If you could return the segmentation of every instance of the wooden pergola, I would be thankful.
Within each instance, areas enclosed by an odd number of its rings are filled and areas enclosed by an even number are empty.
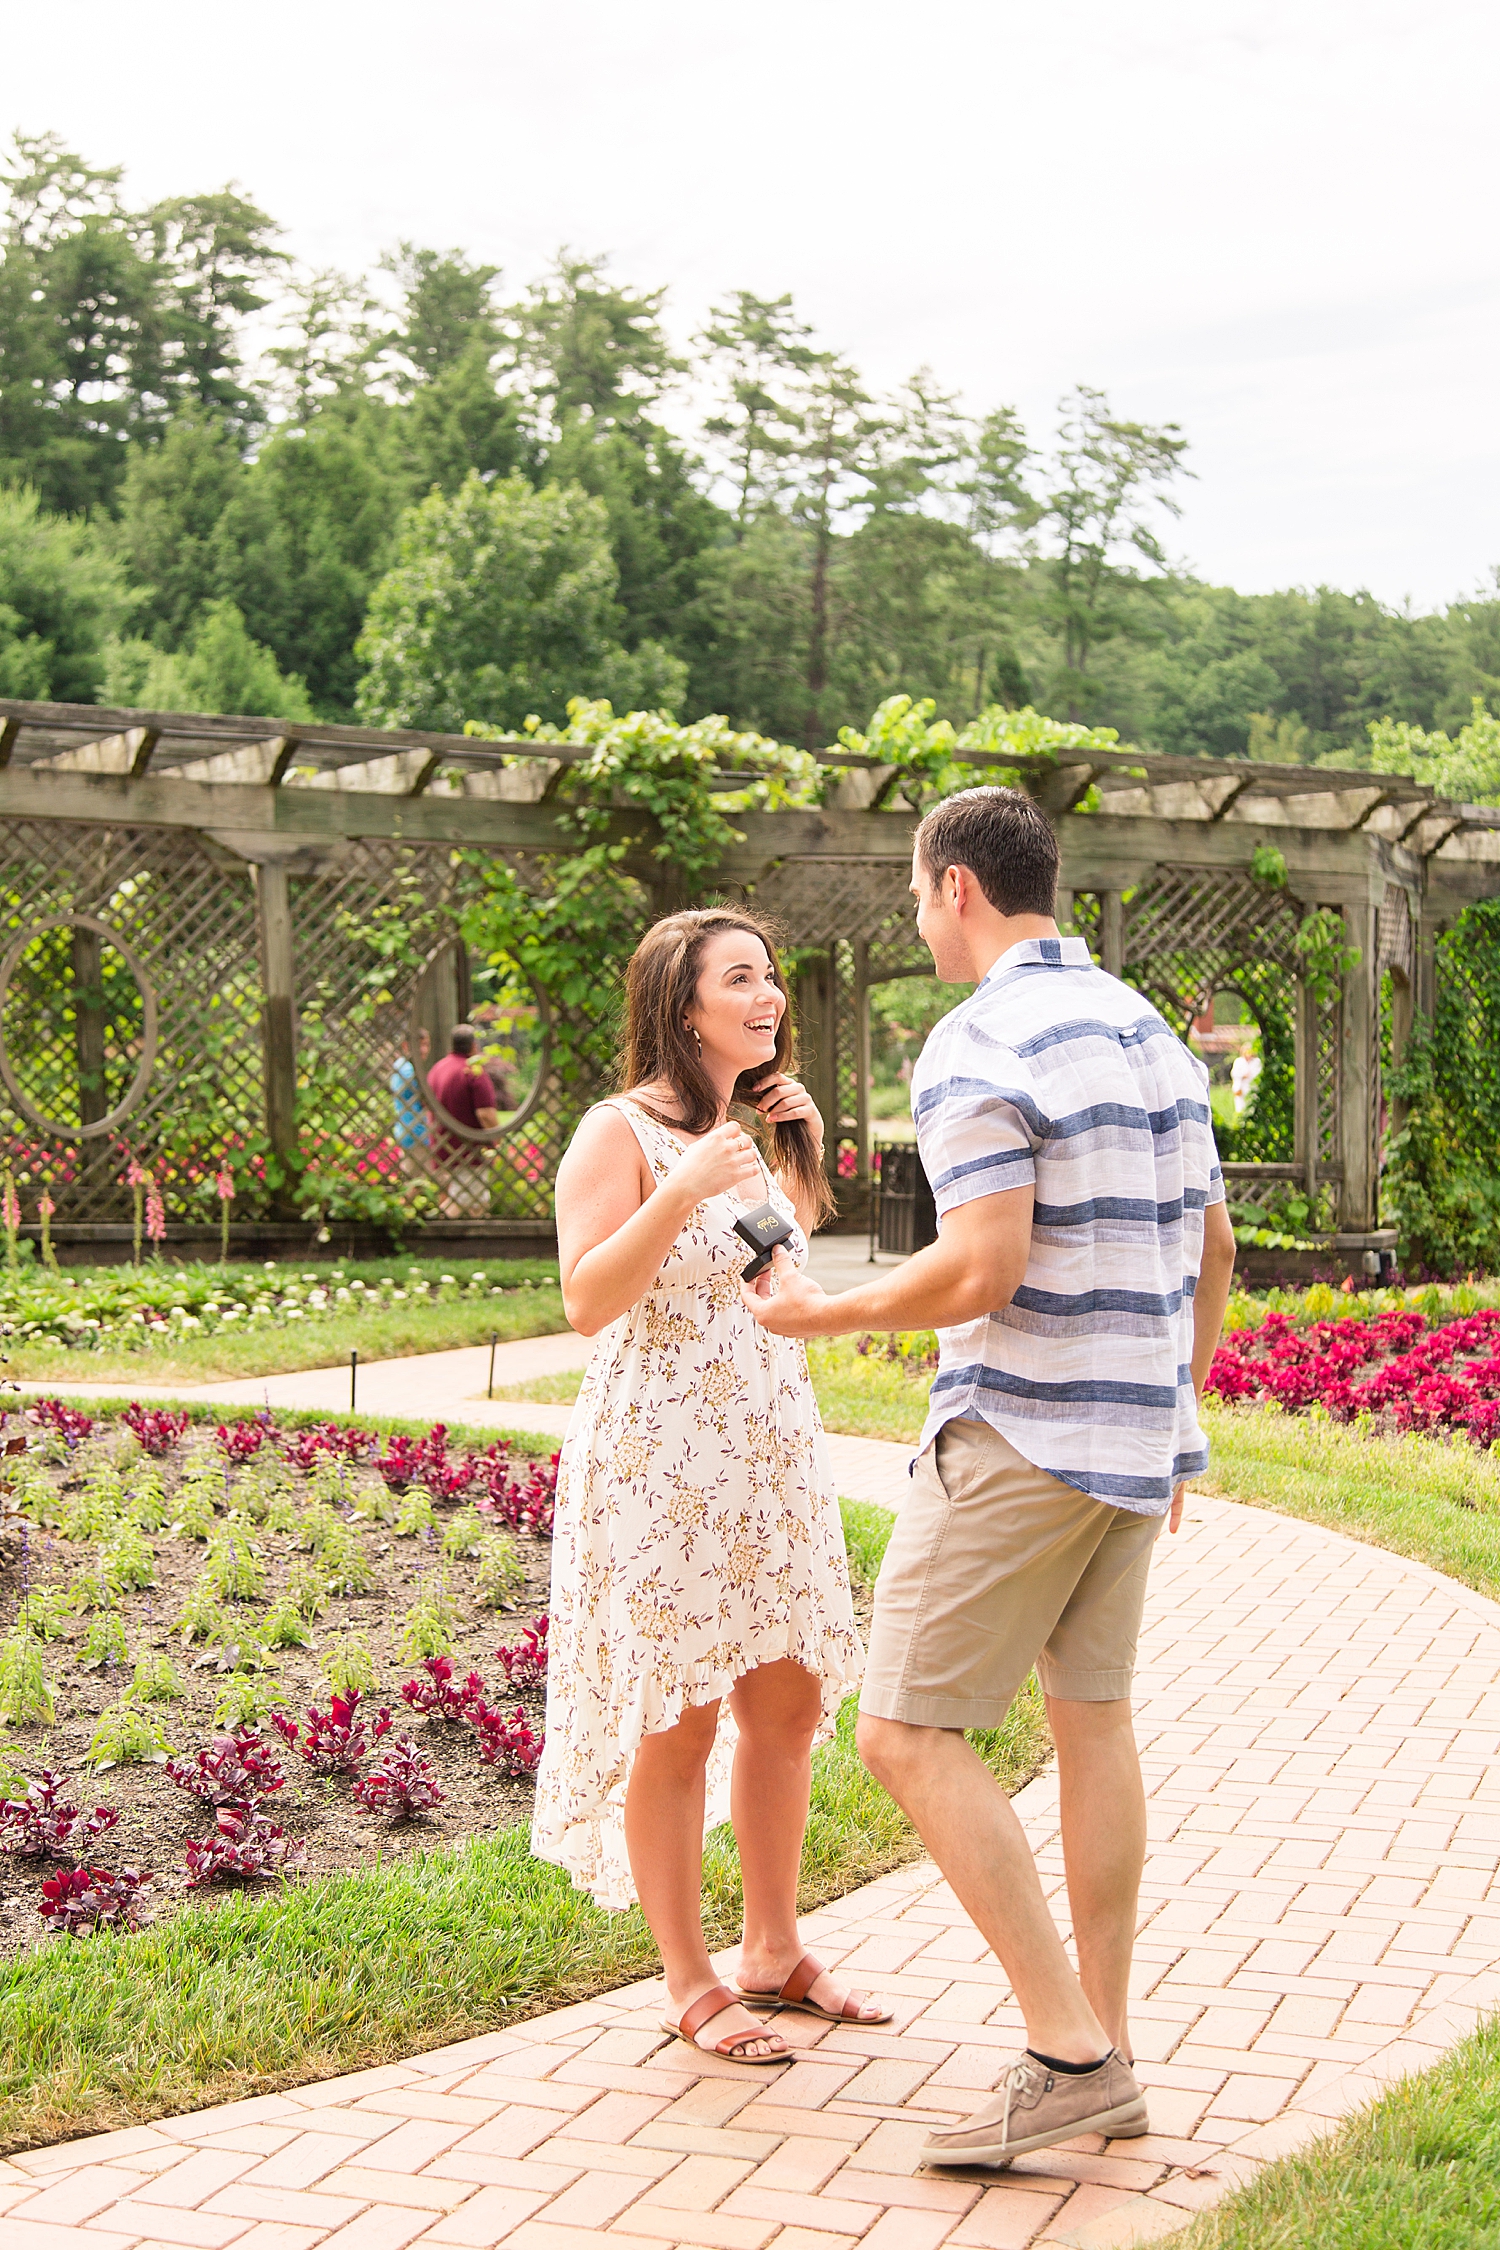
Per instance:
[[[548,793],[565,765],[589,754],[567,746],[202,715],[0,701],[0,836],[3,840],[5,952],[0,968],[0,1131],[14,1173],[51,1180],[60,1239],[118,1235],[128,1198],[120,1180],[122,1145],[144,1164],[211,1166],[213,1129],[263,1136],[272,1151],[307,1156],[309,1134],[390,1163],[392,1070],[415,1027],[442,1032],[469,1000],[455,855],[480,849],[541,880],[550,855],[575,848]],[[1105,967],[1140,984],[1183,1034],[1217,989],[1276,994],[1295,1048],[1295,1094],[1286,1146],[1229,1169],[1235,1200],[1265,1206],[1294,1182],[1322,1209],[1344,1252],[1378,1247],[1382,1059],[1399,1055],[1415,1008],[1432,1012],[1435,938],[1473,901],[1500,894],[1500,811],[1444,801],[1402,776],[1096,751],[1020,762],[1021,781],[1055,817],[1063,845],[1062,919],[1086,936]],[[799,950],[798,1011],[807,1073],[826,1115],[845,1208],[856,1217],[870,1178],[869,992],[885,979],[930,973],[907,891],[914,814],[876,761],[830,752],[825,809],[734,815],[740,839],[715,876],[720,895],[751,895]],[[483,1239],[538,1237],[550,1226],[550,1177],[589,1088],[564,1086],[549,1066],[544,1038],[535,1080],[498,1135]],[[1309,909],[1335,907],[1360,958],[1330,1003],[1312,992],[1294,939]],[[115,1062],[101,981],[106,954],[114,977],[134,979],[133,1030]],[[368,934],[387,913],[410,935],[401,958],[372,959]],[[1251,871],[1260,846],[1281,854],[1284,882]],[[617,834],[639,835],[639,816],[620,814]]]

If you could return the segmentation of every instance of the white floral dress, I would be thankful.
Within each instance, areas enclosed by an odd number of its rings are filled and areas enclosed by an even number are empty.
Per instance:
[[[741,1303],[738,1278],[750,1254],[732,1224],[742,1205],[727,1194],[709,1197],[689,1216],[647,1293],[598,1337],[562,1449],[558,1474],[550,1618],[546,1745],[537,1778],[532,1844],[539,1857],[560,1864],[605,1908],[623,1908],[635,1898],[624,1841],[623,1809],[633,1756],[643,1735],[671,1729],[686,1708],[725,1698],[744,1673],[788,1657],[818,1677],[823,1695],[818,1740],[830,1736],[839,1706],[863,1672],[832,1470],[801,1343],[761,1330]],[[685,1141],[632,1102],[618,1101],[660,1182],[684,1153]],[[723,1703],[708,1774],[707,1829],[726,1819],[735,1722]],[[784,1246],[800,1265],[807,1255],[800,1228]],[[789,1217],[792,1206],[766,1173],[767,1191]]]

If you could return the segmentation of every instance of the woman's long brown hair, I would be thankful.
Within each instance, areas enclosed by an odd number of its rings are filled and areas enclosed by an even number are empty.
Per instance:
[[[740,930],[758,938],[766,949],[777,986],[787,1002],[777,1029],[773,1061],[740,1075],[730,1100],[755,1108],[754,1083],[771,1071],[794,1069],[794,1042],[790,999],[772,931],[749,910],[727,907],[684,911],[663,917],[647,932],[627,965],[622,1085],[628,1089],[658,1083],[670,1086],[681,1116],[660,1120],[695,1135],[711,1129],[719,1120],[719,1097],[701,1061],[686,1015],[696,998],[706,941],[721,932]],[[794,1187],[797,1199],[812,1206],[816,1223],[833,1211],[835,1202],[808,1124],[799,1120],[770,1125],[768,1163]]]

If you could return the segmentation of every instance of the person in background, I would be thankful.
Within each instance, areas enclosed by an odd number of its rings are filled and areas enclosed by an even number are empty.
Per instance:
[[[450,1036],[450,1053],[428,1071],[428,1089],[436,1111],[433,1128],[433,1150],[443,1177],[442,1210],[450,1217],[486,1216],[489,1206],[489,1151],[487,1145],[468,1140],[447,1128],[444,1118],[473,1132],[492,1132],[499,1124],[498,1091],[476,1052],[477,1034],[472,1024],[455,1025]]]
[[[403,1170],[410,1176],[418,1170],[420,1155],[425,1154],[429,1145],[427,1115],[412,1055],[409,1035],[402,1035],[400,1055],[388,1081],[395,1112],[394,1137],[401,1156]],[[430,1036],[424,1027],[417,1032],[417,1054],[425,1068],[430,1049]]]

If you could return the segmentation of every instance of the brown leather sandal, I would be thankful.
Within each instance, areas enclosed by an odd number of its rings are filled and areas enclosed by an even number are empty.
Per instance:
[[[662,2028],[680,2038],[701,2053],[713,2053],[724,2059],[750,2066],[781,2064],[791,2060],[791,2050],[778,2033],[759,2028],[728,2035],[706,2049],[696,2040],[696,2032],[717,2014],[742,2002],[739,1996],[722,1984],[713,1987],[688,2006],[678,2023],[663,2017]],[[751,2054],[741,2051],[768,2039],[779,2041],[779,2050],[768,2054]]]
[[[892,2011],[883,2008],[876,2014],[861,2013],[870,1996],[858,1991],[847,1993],[840,2009],[828,2009],[807,1996],[812,1985],[824,1971],[823,1966],[807,1953],[777,1992],[760,1992],[737,1987],[735,1996],[743,2003],[777,2011],[784,2007],[796,2008],[833,2023],[859,2023],[871,2026],[892,2021]]]

